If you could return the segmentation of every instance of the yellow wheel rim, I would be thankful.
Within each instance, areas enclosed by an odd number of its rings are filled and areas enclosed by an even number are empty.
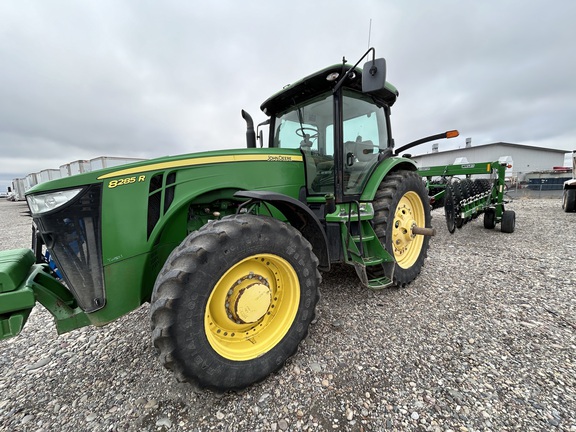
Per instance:
[[[244,361],[254,359],[268,352],[280,342],[292,325],[298,310],[300,298],[300,287],[298,277],[293,267],[283,258],[270,254],[258,254],[242,260],[229,269],[215,285],[208,300],[204,317],[204,327],[207,338],[212,348],[222,357],[235,361]]]
[[[412,226],[425,227],[425,216],[424,207],[419,195],[416,192],[410,191],[403,195],[399,202],[395,212],[392,230],[392,246],[395,259],[398,265],[402,268],[407,269],[414,265],[420,254],[423,245],[424,237],[420,235],[414,235],[412,232]]]

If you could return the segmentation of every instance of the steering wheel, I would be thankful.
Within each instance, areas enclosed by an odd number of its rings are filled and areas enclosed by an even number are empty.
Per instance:
[[[308,134],[310,139],[312,139],[316,138],[318,134],[317,130],[311,127],[301,127],[297,129],[296,130],[296,135],[304,139],[307,134],[306,132],[313,132],[313,134]]]

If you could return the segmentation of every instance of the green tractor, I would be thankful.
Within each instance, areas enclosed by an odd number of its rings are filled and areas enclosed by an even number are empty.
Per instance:
[[[307,334],[319,299],[320,271],[329,271],[334,263],[352,264],[362,284],[372,289],[407,285],[422,271],[432,230],[427,190],[412,160],[396,156],[390,125],[390,108],[398,97],[397,89],[387,82],[385,59],[375,59],[372,48],[353,67],[344,62],[319,71],[281,90],[261,104],[269,131],[268,146],[263,148],[263,133],[255,131],[251,117],[243,111],[247,124],[247,148],[168,157],[85,173],[40,184],[26,194],[36,231],[32,248],[0,252],[0,339],[18,335],[37,301],[53,315],[59,334],[87,325],[103,326],[149,301],[153,343],[164,366],[173,371],[179,380],[218,390],[239,389],[259,381],[281,368]],[[45,248],[52,256],[61,280],[43,259]],[[358,64],[371,53],[372,57],[361,69]]]

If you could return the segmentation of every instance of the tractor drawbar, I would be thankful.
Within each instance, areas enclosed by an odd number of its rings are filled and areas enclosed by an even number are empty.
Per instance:
[[[414,224],[411,229],[413,235],[434,236],[436,235],[436,231],[435,228],[431,228],[419,227],[418,226]]]

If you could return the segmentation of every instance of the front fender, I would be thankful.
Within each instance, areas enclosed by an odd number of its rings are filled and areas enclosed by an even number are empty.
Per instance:
[[[313,251],[319,260],[319,268],[324,271],[330,270],[330,259],[328,249],[328,243],[326,235],[321,223],[313,212],[305,205],[299,201],[289,196],[275,192],[263,191],[239,191],[234,194],[234,197],[245,198],[269,203],[279,210],[293,227],[299,230],[306,239],[311,243]]]

